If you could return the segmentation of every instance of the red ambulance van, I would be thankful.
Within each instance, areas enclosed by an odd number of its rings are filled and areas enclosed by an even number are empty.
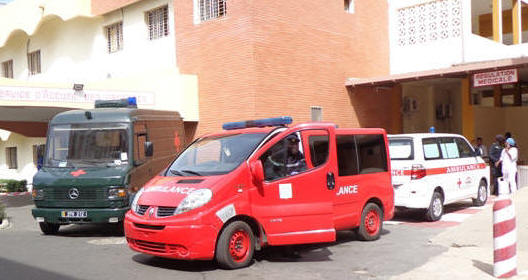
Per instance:
[[[222,268],[232,269],[247,266],[252,260],[254,252],[267,245],[285,245],[335,241],[337,230],[355,230],[360,240],[375,240],[379,238],[384,220],[392,219],[394,212],[394,206],[386,132],[382,129],[354,129],[338,128],[332,123],[308,123],[287,127],[293,121],[289,116],[223,124],[224,131],[199,138],[183,151],[165,171],[151,180],[136,194],[125,220],[125,233],[129,246],[136,251],[161,257],[192,260],[197,259],[216,259]]]

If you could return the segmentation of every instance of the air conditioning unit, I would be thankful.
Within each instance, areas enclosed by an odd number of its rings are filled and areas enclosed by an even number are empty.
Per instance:
[[[418,110],[418,104],[417,100],[411,97],[407,96],[403,98],[402,107],[402,112],[405,113],[410,113],[414,112]]]

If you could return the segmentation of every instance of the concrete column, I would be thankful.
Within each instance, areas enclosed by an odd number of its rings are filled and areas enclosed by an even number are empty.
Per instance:
[[[497,107],[502,107],[502,86],[500,85],[496,85],[493,87],[494,93],[494,106]]]
[[[518,44],[522,43],[522,13],[521,15],[522,5],[521,0],[512,0],[512,22],[513,40],[513,44]]]
[[[473,107],[471,103],[471,87],[470,78],[469,76],[461,80],[461,101],[462,107],[461,105],[462,113],[462,134],[468,139],[475,139],[475,129],[474,112]]]
[[[492,0],[492,4],[493,8],[492,12],[493,32],[493,40],[497,42],[502,43],[503,41],[502,28],[503,30],[502,17],[502,0]]]

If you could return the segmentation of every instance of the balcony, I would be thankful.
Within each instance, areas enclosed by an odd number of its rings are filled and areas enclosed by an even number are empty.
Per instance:
[[[411,0],[407,1],[389,0],[390,58],[391,74],[395,74],[446,68],[455,65],[509,58],[528,56],[528,4],[522,4],[520,15],[522,30],[519,44],[513,44],[512,19],[512,0],[502,0],[502,42],[493,39],[492,6],[492,0]]]

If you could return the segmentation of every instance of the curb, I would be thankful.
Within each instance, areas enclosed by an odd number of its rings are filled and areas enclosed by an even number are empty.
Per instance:
[[[5,218],[1,221],[0,226],[0,230],[8,228],[10,224],[9,221],[9,219],[7,218]]]
[[[28,192],[12,192],[10,193],[0,193],[0,196],[18,196],[31,194]]]

